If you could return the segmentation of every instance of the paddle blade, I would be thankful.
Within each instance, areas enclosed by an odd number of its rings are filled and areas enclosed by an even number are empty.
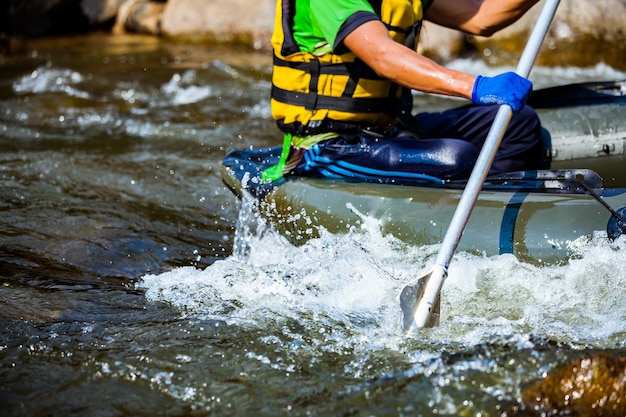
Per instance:
[[[610,240],[612,241],[616,239],[620,236],[626,233],[626,206],[615,211],[609,220],[607,226],[607,233]]]
[[[409,285],[405,286],[400,295],[400,304],[403,314],[403,332],[406,337],[412,337],[416,336],[420,328],[415,316],[418,306],[424,295],[424,291],[432,272],[429,272],[428,274],[418,279],[414,285]],[[430,314],[427,323],[422,327],[433,327],[439,325],[440,311],[440,295],[437,295],[435,302],[430,310]]]

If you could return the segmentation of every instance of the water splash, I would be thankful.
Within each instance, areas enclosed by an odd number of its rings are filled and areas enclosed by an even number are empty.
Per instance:
[[[234,255],[203,270],[180,268],[164,274],[145,276],[140,284],[149,300],[167,302],[177,307],[185,314],[214,317],[227,322],[259,326],[272,326],[277,319],[289,318],[321,330],[327,326],[346,337],[338,344],[376,346],[397,349],[401,345],[398,295],[402,287],[416,278],[431,263],[438,246],[413,247],[381,234],[378,220],[364,217],[362,226],[345,235],[333,235],[321,229],[321,236],[295,247],[264,222],[252,204],[244,200],[240,214]],[[420,343],[448,343],[467,347],[504,338],[526,344],[530,335],[559,342],[607,348],[623,347],[626,330],[626,295],[617,290],[626,286],[625,237],[610,244],[601,233],[579,247],[583,256],[563,266],[540,267],[520,262],[510,254],[490,258],[462,253],[456,254],[442,292],[442,319],[439,327],[422,331]]]
[[[622,292],[617,290],[626,284],[626,260],[624,256],[625,238],[612,243],[607,241],[606,234],[599,232],[587,242],[580,242],[579,249],[582,257],[562,266],[538,267],[522,263],[511,255],[504,255],[488,259],[481,259],[460,255],[451,266],[450,275],[444,287],[442,311],[445,331],[461,335],[465,343],[475,343],[479,339],[506,334],[529,334],[559,342],[608,348],[624,346],[623,336],[626,329],[626,298]]]
[[[177,73],[173,75],[169,82],[161,86],[161,91],[173,105],[180,105],[194,103],[198,102],[210,96],[212,92],[211,86],[194,85],[197,83],[197,70],[187,70],[181,75]]]
[[[29,74],[20,78],[13,82],[12,86],[15,93],[20,94],[37,94],[49,92],[61,92],[74,97],[85,98],[89,98],[89,94],[77,88],[84,80],[84,77],[78,72],[65,68],[56,68],[49,66],[40,66]]]

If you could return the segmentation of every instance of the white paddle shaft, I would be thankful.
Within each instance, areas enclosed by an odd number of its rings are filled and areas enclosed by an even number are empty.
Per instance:
[[[512,116],[512,108],[505,104],[500,106],[478,158],[467,183],[446,233],[425,288],[414,315],[414,326],[418,328],[424,327],[430,316],[431,309],[441,289],[447,273],[447,269],[456,249],[497,151]],[[516,71],[518,75],[527,78],[530,72],[559,4],[559,0],[546,0],[542,10],[519,61]]]

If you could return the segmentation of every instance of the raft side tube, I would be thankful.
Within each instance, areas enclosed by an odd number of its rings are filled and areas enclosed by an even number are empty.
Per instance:
[[[409,244],[416,245],[440,244],[462,193],[458,186],[393,185],[301,177],[288,177],[275,183],[261,183],[258,179],[265,163],[273,163],[278,157],[280,149],[268,150],[255,152],[241,151],[230,154],[221,165],[223,180],[238,196],[247,191],[261,202],[259,206],[262,212],[278,230],[294,244],[301,244],[319,235],[316,227],[321,226],[334,233],[345,233],[363,224],[363,215],[379,220],[382,234],[390,234]],[[576,187],[569,179],[584,180],[610,207],[619,207],[622,214],[626,211],[626,188],[604,189],[593,171],[571,170],[566,178],[559,177],[563,172],[558,170],[505,175],[499,184],[495,181],[481,192],[458,248],[464,251],[494,255],[511,253],[521,260],[536,264],[549,264],[562,263],[578,255],[577,244],[592,237],[594,232],[607,230],[609,236],[619,236],[623,231],[605,208],[594,198],[585,193],[584,187]],[[534,178],[529,185],[527,178]]]

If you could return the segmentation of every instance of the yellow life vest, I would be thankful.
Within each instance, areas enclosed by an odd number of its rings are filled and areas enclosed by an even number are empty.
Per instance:
[[[274,54],[271,100],[272,115],[280,129],[289,134],[300,136],[315,135],[328,132],[351,133],[367,130],[378,133],[388,133],[402,116],[411,114],[411,92],[377,75],[351,52],[341,54],[329,53],[318,56],[308,52],[301,52],[294,39],[292,25],[295,12],[295,0],[277,0],[275,27],[272,39]],[[423,16],[422,0],[368,0],[389,31],[395,41],[416,49]]]

